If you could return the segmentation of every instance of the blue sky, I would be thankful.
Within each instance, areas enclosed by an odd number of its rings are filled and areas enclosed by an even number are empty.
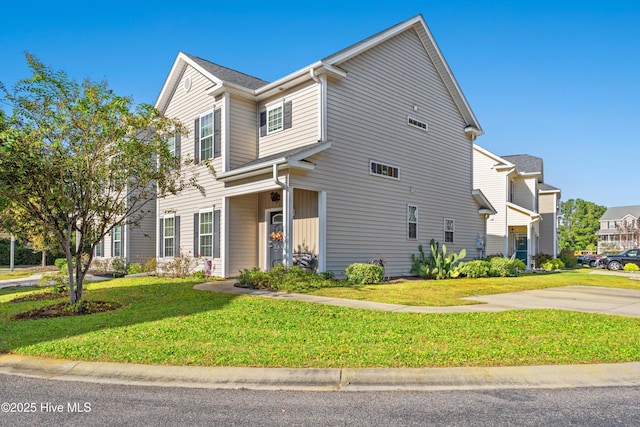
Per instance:
[[[178,51],[183,51],[271,82],[421,12],[485,132],[477,144],[499,155],[528,154],[544,158],[545,182],[562,189],[562,199],[581,198],[607,207],[640,204],[640,117],[640,3],[636,0],[585,1],[561,0],[511,1],[500,0],[348,1],[299,2],[201,1],[171,3],[115,0],[95,7],[86,2],[13,2],[2,7],[4,18],[0,27],[0,80],[10,88],[18,79],[30,75],[22,52],[29,51],[47,64],[78,79],[106,80],[117,94],[131,95],[136,103],[154,103]]]

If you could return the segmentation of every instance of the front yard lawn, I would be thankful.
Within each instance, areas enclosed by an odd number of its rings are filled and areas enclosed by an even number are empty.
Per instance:
[[[501,366],[640,361],[640,319],[624,317],[551,310],[540,310],[482,313],[429,314],[382,312],[194,290],[195,279],[181,280],[145,277],[113,280],[88,285],[85,296],[88,300],[109,301],[123,305],[119,310],[83,316],[33,320],[11,320],[18,313],[64,300],[9,302],[13,298],[24,294],[24,289],[0,289],[0,352],[70,359],[155,364],[223,366],[298,367],[410,367]],[[564,275],[532,276],[544,282]],[[517,283],[524,278],[504,279],[502,290],[508,289],[510,279]],[[463,281],[452,281],[446,285],[453,288]],[[426,285],[445,285],[445,282],[430,282]]]

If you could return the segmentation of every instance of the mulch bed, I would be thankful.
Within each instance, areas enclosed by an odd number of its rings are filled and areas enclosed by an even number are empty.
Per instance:
[[[31,302],[35,301],[52,300],[61,298],[65,297],[69,298],[69,291],[57,292],[49,290],[51,291],[30,293],[22,296],[16,297],[8,302],[14,303]]]
[[[85,301],[73,305],[69,302],[63,302],[48,306],[35,309],[15,315],[13,319],[18,320],[31,319],[52,318],[68,316],[77,316],[112,311],[124,306],[118,303],[103,301]]]

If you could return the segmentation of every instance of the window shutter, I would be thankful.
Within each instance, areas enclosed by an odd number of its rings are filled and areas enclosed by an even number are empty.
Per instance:
[[[180,133],[177,133],[176,132],[174,142],[175,140],[175,145],[174,154],[176,158],[180,158],[181,152],[181,137]]]
[[[213,258],[220,258],[220,210],[214,210],[213,215]]]
[[[196,118],[194,122],[194,155],[195,163],[199,163],[200,159],[199,158],[199,154],[200,149],[199,144],[200,137],[199,132],[199,118]]]
[[[260,136],[266,136],[267,132],[267,115],[266,111],[260,113],[259,123],[260,131]]]
[[[283,129],[287,129],[292,127],[292,103],[293,102],[289,101],[284,103],[283,108]]]
[[[175,215],[174,220],[174,257],[178,257],[181,255],[180,252],[180,217]]]
[[[164,255],[164,226],[164,219],[160,217],[159,222],[159,246],[158,257],[163,259]]]
[[[196,257],[200,256],[199,247],[199,213],[194,213],[194,239],[193,243],[194,243],[193,249],[194,257]]]
[[[221,109],[216,109],[214,112],[214,158],[221,156]]]
[[[114,234],[115,226],[111,231],[110,236],[111,234],[111,256],[112,258],[115,257],[115,241]]]
[[[104,238],[100,241],[99,246],[100,244],[100,252],[102,257],[106,256],[105,255],[105,245]]]

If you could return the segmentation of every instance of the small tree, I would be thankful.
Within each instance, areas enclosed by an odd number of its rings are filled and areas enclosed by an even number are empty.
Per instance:
[[[33,75],[18,82],[11,93],[2,85],[5,100],[14,110],[0,133],[0,196],[8,206],[7,211],[14,222],[13,227],[19,231],[33,226],[40,236],[50,236],[66,256],[69,278],[70,300],[72,304],[82,299],[83,281],[92,260],[95,247],[114,227],[124,224],[138,224],[147,212],[146,205],[158,195],[175,194],[188,186],[194,186],[203,191],[197,184],[197,175],[188,170],[188,160],[182,167],[166,146],[166,138],[171,134],[184,132],[180,122],[165,117],[150,105],[133,107],[131,98],[114,95],[104,82],[96,83],[87,79],[80,83],[70,79],[61,71],[54,71],[27,53],[26,58]]]

